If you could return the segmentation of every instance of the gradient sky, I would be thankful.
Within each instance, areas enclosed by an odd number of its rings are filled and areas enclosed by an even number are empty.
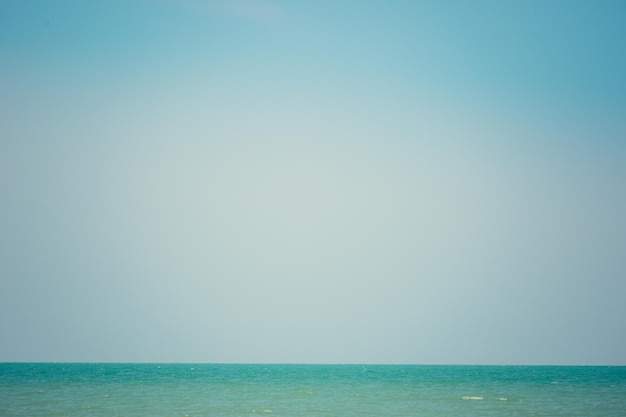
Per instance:
[[[144,0],[70,1],[0,0],[0,361],[249,362],[540,364],[626,364],[626,4],[622,1],[464,1]]]

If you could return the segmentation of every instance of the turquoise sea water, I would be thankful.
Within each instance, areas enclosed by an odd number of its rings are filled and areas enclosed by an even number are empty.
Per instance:
[[[241,416],[264,415],[269,417],[280,416],[548,416],[626,417],[626,367],[482,366],[330,365],[252,365],[218,364],[90,364],[0,363],[0,416]]]

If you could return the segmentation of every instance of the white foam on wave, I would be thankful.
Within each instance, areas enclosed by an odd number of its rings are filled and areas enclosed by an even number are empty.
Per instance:
[[[465,400],[481,400],[485,399],[483,397],[475,396],[463,396],[462,399]]]

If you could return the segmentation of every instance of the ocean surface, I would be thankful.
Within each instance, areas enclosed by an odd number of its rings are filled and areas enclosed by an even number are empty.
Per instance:
[[[18,363],[0,363],[0,416],[251,416],[413,416],[549,416],[626,417],[626,367],[504,366],[307,365],[161,364]]]

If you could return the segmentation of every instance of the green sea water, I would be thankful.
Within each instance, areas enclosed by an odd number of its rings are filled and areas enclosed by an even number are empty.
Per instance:
[[[346,416],[553,416],[626,417],[626,367],[482,366],[330,365],[143,364],[32,363],[0,363],[0,416],[7,416],[252,416]]]

